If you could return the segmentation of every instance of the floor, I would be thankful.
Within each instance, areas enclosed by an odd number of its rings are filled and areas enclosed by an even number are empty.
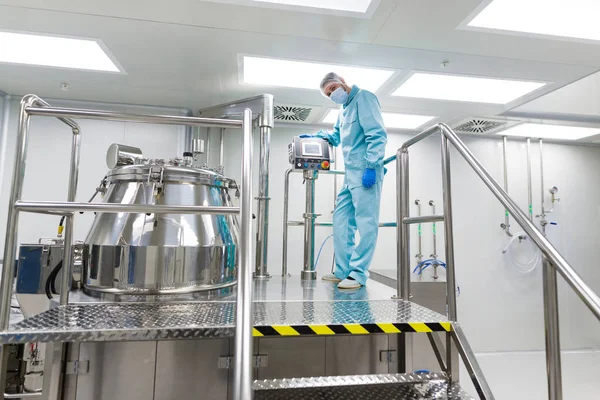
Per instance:
[[[496,400],[548,400],[546,381],[545,352],[515,352],[513,353],[485,353],[475,354],[490,385]],[[563,399],[570,400],[598,399],[600,391],[600,350],[584,350],[582,351],[566,351],[562,353],[563,389]],[[476,393],[468,377],[467,371],[462,367],[461,372],[461,385],[470,394]]]

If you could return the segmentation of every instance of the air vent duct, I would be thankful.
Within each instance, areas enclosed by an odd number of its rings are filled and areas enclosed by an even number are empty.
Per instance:
[[[299,123],[306,122],[313,110],[312,108],[303,106],[276,105],[274,109],[274,117],[276,121],[289,122],[297,122]]]
[[[473,134],[488,133],[492,133],[501,129],[504,129],[507,125],[509,121],[496,120],[480,118],[473,118],[463,122],[455,126],[454,130],[458,133],[468,133]]]

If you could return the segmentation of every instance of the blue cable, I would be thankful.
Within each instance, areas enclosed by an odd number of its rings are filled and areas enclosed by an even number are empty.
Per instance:
[[[322,250],[327,241],[334,235],[332,234],[331,234],[324,240],[321,246],[316,259],[313,267],[313,271],[316,270],[321,253]]]
[[[423,261],[418,264],[413,271],[413,273],[416,273],[418,269],[421,269],[420,273],[429,266],[436,262],[437,262],[438,265],[443,267],[446,268],[446,264],[443,262],[439,260],[435,259],[429,259],[424,261]],[[426,266],[423,268],[424,264]]]

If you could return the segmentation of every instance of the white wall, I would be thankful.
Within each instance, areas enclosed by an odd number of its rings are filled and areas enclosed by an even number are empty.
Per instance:
[[[108,170],[105,159],[107,148],[113,143],[120,143],[140,147],[145,156],[156,158],[171,158],[182,155],[183,149],[184,127],[178,126],[157,125],[91,120],[77,120],[81,128],[82,141],[79,180],[76,201],[87,202]],[[72,137],[70,129],[59,121],[53,118],[33,116],[31,120],[31,125],[24,185],[22,199],[27,200],[44,200],[65,201],[67,192],[70,150]],[[15,152],[19,104],[19,99],[11,101],[11,105],[3,181],[0,196],[0,228],[4,236]],[[60,217],[23,213],[20,218],[18,243],[37,243],[39,237],[55,237]],[[71,107],[109,109],[133,113],[170,113],[178,115],[181,111],[155,108],[98,105],[82,103],[52,101],[53,105]],[[75,217],[75,240],[84,240],[93,219],[93,212]],[[5,246],[2,239],[0,246],[2,253]]]
[[[544,346],[541,270],[525,275],[518,273],[501,252],[509,239],[499,226],[504,220],[504,209],[459,155],[452,152],[452,162],[457,280],[461,293],[458,299],[459,318],[474,349],[479,352],[489,352],[542,350]],[[600,222],[600,189],[597,172],[600,168],[600,148],[551,144],[545,144],[545,188],[556,185],[561,199],[550,219],[560,224],[548,227],[548,237],[592,288],[600,293],[600,273],[594,261],[600,256],[600,241],[595,232]],[[306,128],[275,127],[272,138],[270,194],[271,200],[268,265],[270,274],[281,274],[283,195],[284,172],[288,168],[287,145],[293,136],[306,132]],[[438,204],[437,213],[442,211],[441,171],[439,138],[430,138],[411,150],[411,212],[416,216],[415,198],[423,201],[423,214],[432,212],[426,203],[432,199]],[[591,314],[560,280],[561,334],[562,346],[566,349],[600,347],[600,328]],[[523,209],[527,208],[526,155],[525,141],[509,141],[509,190]],[[473,138],[465,138],[465,142],[499,182],[503,181],[501,140]],[[395,229],[382,228],[372,269],[395,269]],[[321,176],[317,182],[316,212],[323,214],[322,221],[330,221],[333,199],[332,176]],[[241,132],[226,131],[226,174],[239,178]],[[381,209],[381,221],[395,221],[395,164],[391,164],[384,185]],[[303,256],[302,227],[291,227],[289,231],[288,269],[297,275],[301,269]],[[290,219],[301,219],[304,207],[304,191],[301,175],[293,173],[290,193]],[[534,213],[540,212],[539,166],[538,143],[532,143]],[[329,241],[322,253],[318,268],[321,275],[330,270],[333,244]],[[392,155],[409,136],[405,134],[390,133],[386,155]],[[423,226],[423,254],[428,255],[433,251],[430,226]],[[316,241],[317,252],[323,240],[331,233],[331,228],[317,228]],[[438,224],[438,254],[444,259],[442,235],[444,225]],[[416,253],[416,226],[412,238],[412,258]],[[255,191],[257,187],[258,155],[255,151]],[[531,257],[529,250],[523,245],[523,256]],[[546,205],[550,207],[549,195],[546,191]],[[518,226],[513,222],[513,231],[518,231]]]

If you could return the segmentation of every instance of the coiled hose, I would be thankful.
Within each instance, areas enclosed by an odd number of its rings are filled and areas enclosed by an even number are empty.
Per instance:
[[[511,263],[519,273],[526,274],[533,272],[536,268],[541,262],[542,258],[542,254],[540,250],[529,239],[528,243],[533,247],[534,254],[530,261],[524,262],[519,261],[511,250],[511,248],[515,240],[527,240],[528,237],[525,232],[516,232],[510,240],[502,252],[508,256]]]

